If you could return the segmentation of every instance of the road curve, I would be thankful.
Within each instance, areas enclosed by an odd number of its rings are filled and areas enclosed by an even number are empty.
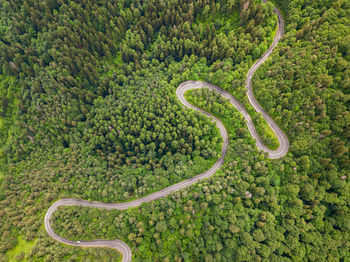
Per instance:
[[[269,158],[274,159],[282,157],[287,153],[289,145],[287,137],[268,114],[264,111],[255,98],[252,88],[251,78],[260,65],[271,55],[274,47],[278,44],[279,40],[283,34],[284,26],[282,15],[276,7],[274,11],[278,17],[278,28],[272,44],[262,57],[258,59],[254,65],[250,69],[247,75],[246,84],[247,95],[250,102],[257,112],[260,112],[276,135],[279,141],[279,148],[273,151],[266,147],[257,133],[253,122],[243,105],[236,100],[233,96],[222,89],[214,85],[200,81],[188,81],[181,84],[176,90],[176,94],[180,101],[186,106],[202,113],[210,117],[217,126],[223,139],[223,145],[221,151],[221,156],[215,164],[208,170],[194,177],[185,180],[154,193],[132,201],[121,203],[104,203],[95,201],[91,202],[85,200],[73,199],[64,199],[56,201],[47,211],[45,217],[45,228],[48,234],[54,239],[62,243],[73,246],[88,247],[107,247],[116,249],[122,253],[123,257],[122,262],[131,262],[132,254],[130,247],[124,242],[120,240],[102,240],[98,239],[90,241],[84,241],[76,242],[65,239],[56,234],[51,227],[51,215],[61,206],[81,206],[108,209],[113,209],[124,210],[130,208],[139,206],[143,203],[149,202],[166,196],[173,192],[184,188],[196,183],[200,180],[211,176],[223,165],[225,156],[229,142],[227,132],[223,124],[215,117],[207,112],[192,105],[185,100],[184,94],[187,90],[206,87],[219,93],[223,96],[229,99],[232,105],[236,107],[243,115],[246,121],[249,130],[252,136],[256,141],[257,148],[267,153]]]

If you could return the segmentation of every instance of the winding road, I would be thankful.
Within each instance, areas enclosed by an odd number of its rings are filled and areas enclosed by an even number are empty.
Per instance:
[[[255,72],[264,61],[271,55],[274,48],[278,43],[284,31],[284,24],[282,16],[276,7],[274,10],[278,17],[278,27],[273,42],[269,48],[254,64],[249,71],[246,78],[246,88],[249,101],[256,111],[260,112],[276,135],[279,141],[279,148],[273,151],[269,149],[264,145],[255,128],[253,121],[243,105],[237,101],[234,97],[222,89],[214,85],[205,82],[197,81],[188,81],[181,84],[176,91],[177,96],[184,106],[194,109],[210,117],[216,124],[223,139],[223,144],[220,159],[208,170],[200,174],[173,185],[154,193],[132,201],[121,203],[113,203],[91,202],[85,200],[73,199],[63,199],[55,202],[47,211],[45,217],[45,228],[48,234],[54,239],[62,243],[73,246],[88,247],[107,247],[119,250],[123,256],[123,262],[131,261],[132,255],[130,247],[124,242],[120,240],[102,240],[82,241],[76,242],[65,239],[56,234],[51,227],[51,215],[61,206],[83,206],[87,207],[122,210],[139,206],[143,203],[149,202],[166,196],[173,192],[184,188],[196,183],[200,180],[211,176],[223,165],[225,156],[229,142],[227,132],[223,124],[215,117],[207,112],[188,103],[184,97],[184,93],[188,90],[206,87],[219,93],[230,100],[231,104],[237,108],[243,115],[246,121],[250,133],[255,140],[258,149],[268,153],[268,157],[272,159],[276,159],[284,156],[288,152],[289,144],[286,136],[273,120],[263,109],[259,104],[254,96],[251,79]]]

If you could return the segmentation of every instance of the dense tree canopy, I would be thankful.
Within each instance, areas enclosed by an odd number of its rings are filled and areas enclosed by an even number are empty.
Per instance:
[[[251,114],[264,141],[271,149],[276,147],[276,139],[269,131],[266,124],[250,105],[245,95],[245,76],[252,63],[265,52],[273,38],[277,20],[271,2],[245,0],[101,1],[46,0],[42,1],[1,1],[0,7],[0,261],[31,261],[113,261],[121,258],[116,251],[105,249],[82,249],[64,246],[49,238],[43,228],[43,216],[50,204],[64,196],[109,202],[124,201],[140,197],[207,170],[219,157],[222,142],[214,125],[206,117],[182,107],[175,95],[175,88],[185,80],[203,80],[220,86],[238,98]],[[348,1],[281,0],[274,3],[282,9],[286,23],[286,32],[270,59],[258,70],[253,82],[256,97],[287,135],[291,146],[287,156],[278,160],[269,160],[262,152],[258,152],[241,116],[225,99],[205,89],[186,94],[189,101],[220,118],[227,128],[230,138],[230,144],[224,165],[217,175],[162,199],[125,211],[109,211],[78,207],[64,207],[55,213],[53,224],[57,233],[72,240],[101,238],[110,239],[120,238],[131,246],[136,261],[292,261],[299,260],[322,261],[348,261],[350,252],[349,124],[350,58],[350,5]],[[22,246],[32,246],[29,251]]]

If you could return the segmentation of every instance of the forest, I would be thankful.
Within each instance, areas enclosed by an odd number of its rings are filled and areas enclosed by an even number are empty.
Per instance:
[[[217,128],[206,116],[182,106],[175,94],[177,86],[186,80],[202,80],[219,86],[237,98],[248,110],[264,143],[271,149],[278,148],[278,141],[263,118],[251,106],[245,93],[245,77],[250,67],[270,46],[276,30],[277,18],[273,11],[274,5],[281,10],[285,23],[284,35],[271,56],[258,70],[253,79],[254,93],[259,102],[288,136],[290,147],[288,154],[280,159],[272,160],[258,150],[240,113],[225,99],[207,89],[193,90],[186,93],[187,100],[219,118],[224,124],[229,135],[229,146],[223,167],[213,176],[163,198],[124,211],[77,207],[61,207],[54,215],[52,225],[56,233],[69,240],[121,239],[131,247],[135,261],[350,261],[350,256],[350,101],[350,2],[346,0],[277,0],[264,2],[259,0],[147,0],[94,1],[90,0],[18,0],[14,1],[0,0],[0,261],[121,261],[121,255],[114,249],[73,247],[61,244],[48,236],[43,225],[46,210],[57,200],[69,197],[93,201],[122,202],[145,196],[207,170],[220,156],[222,141]]]

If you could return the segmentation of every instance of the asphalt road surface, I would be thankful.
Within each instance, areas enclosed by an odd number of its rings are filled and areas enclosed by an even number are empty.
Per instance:
[[[81,206],[98,208],[123,210],[129,208],[140,206],[143,203],[149,202],[166,196],[173,192],[189,186],[197,182],[202,179],[210,177],[222,166],[229,142],[227,132],[223,124],[218,119],[207,112],[196,107],[188,103],[184,97],[184,93],[188,90],[206,87],[219,93],[223,96],[229,99],[232,104],[242,113],[252,136],[256,141],[258,149],[268,153],[268,157],[272,159],[283,157],[288,151],[289,145],[287,137],[268,114],[264,111],[255,98],[253,92],[251,79],[255,72],[259,67],[271,54],[274,48],[278,43],[284,31],[284,25],[282,15],[276,7],[274,11],[278,17],[278,27],[272,44],[266,52],[256,62],[250,69],[246,78],[246,88],[249,101],[256,111],[260,112],[276,135],[279,141],[279,148],[276,150],[271,150],[266,147],[257,133],[253,122],[250,116],[242,104],[237,101],[234,97],[222,89],[209,83],[198,81],[188,81],[181,84],[176,90],[176,94],[181,102],[186,106],[194,109],[210,117],[216,124],[223,139],[223,144],[220,159],[208,170],[194,177],[185,180],[154,193],[132,201],[121,203],[113,203],[89,202],[85,200],[73,199],[63,199],[56,202],[47,210],[45,217],[45,228],[48,234],[56,240],[67,245],[85,247],[107,247],[116,249],[122,253],[123,257],[123,262],[131,261],[132,255],[130,247],[124,242],[120,240],[102,240],[98,239],[90,241],[86,241],[82,240],[78,242],[68,240],[61,237],[54,232],[51,227],[50,220],[53,213],[61,206]]]

